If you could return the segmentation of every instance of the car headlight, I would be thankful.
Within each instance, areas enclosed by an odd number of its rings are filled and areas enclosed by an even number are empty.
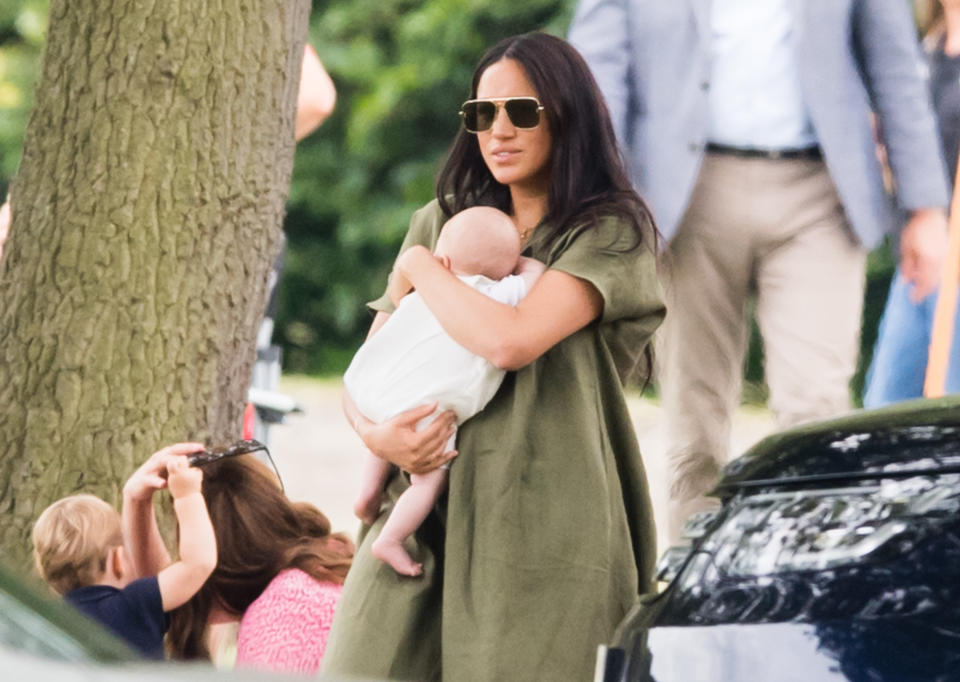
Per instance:
[[[955,518],[960,511],[960,475],[884,481],[876,485],[820,490],[783,491],[739,496],[728,502],[723,520],[699,545],[691,564],[703,564],[700,569],[686,572],[693,583],[720,566],[727,577],[762,576],[804,570],[824,570],[862,562],[917,526],[919,521],[939,518]]]

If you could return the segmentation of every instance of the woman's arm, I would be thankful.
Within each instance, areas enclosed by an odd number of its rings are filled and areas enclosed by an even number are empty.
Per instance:
[[[401,413],[392,419],[379,423],[368,420],[359,410],[345,388],[342,395],[342,405],[346,418],[369,450],[375,455],[411,473],[420,474],[434,470],[457,455],[457,451],[446,451],[445,446],[456,427],[456,414],[449,410],[442,413],[423,430],[417,431],[416,426],[420,420],[437,410],[437,402],[423,405]],[[378,331],[389,318],[389,313],[378,312],[368,333],[367,339]]]
[[[316,129],[333,111],[336,100],[336,90],[333,82],[312,46],[305,44],[297,102],[295,128],[295,140],[300,141]]]
[[[495,301],[466,285],[441,265],[425,247],[415,245],[403,253],[395,266],[413,285],[446,331],[456,342],[502,369],[515,370],[527,365],[563,339],[584,327],[603,312],[603,299],[595,287],[586,281],[557,270],[547,270],[537,281],[530,293],[515,307]]]

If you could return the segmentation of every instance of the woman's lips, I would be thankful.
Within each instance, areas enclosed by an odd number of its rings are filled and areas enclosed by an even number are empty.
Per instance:
[[[511,149],[496,149],[491,152],[492,158],[497,161],[507,161],[513,158],[520,153],[519,150]]]

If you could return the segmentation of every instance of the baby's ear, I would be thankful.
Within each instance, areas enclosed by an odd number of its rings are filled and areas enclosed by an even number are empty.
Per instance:
[[[451,266],[450,257],[447,255],[437,255],[438,260],[446,269],[450,270]]]

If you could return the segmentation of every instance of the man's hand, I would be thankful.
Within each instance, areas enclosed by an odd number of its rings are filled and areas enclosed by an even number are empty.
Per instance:
[[[124,486],[123,493],[125,498],[137,502],[150,500],[154,492],[167,486],[167,472],[170,461],[174,459],[182,459],[186,455],[203,450],[203,444],[192,442],[184,442],[168,446],[154,453],[133,473]]]
[[[916,210],[904,227],[900,239],[900,270],[903,277],[913,284],[910,295],[912,301],[917,302],[925,298],[935,291],[940,282],[947,245],[948,226],[945,210],[938,208]]]

